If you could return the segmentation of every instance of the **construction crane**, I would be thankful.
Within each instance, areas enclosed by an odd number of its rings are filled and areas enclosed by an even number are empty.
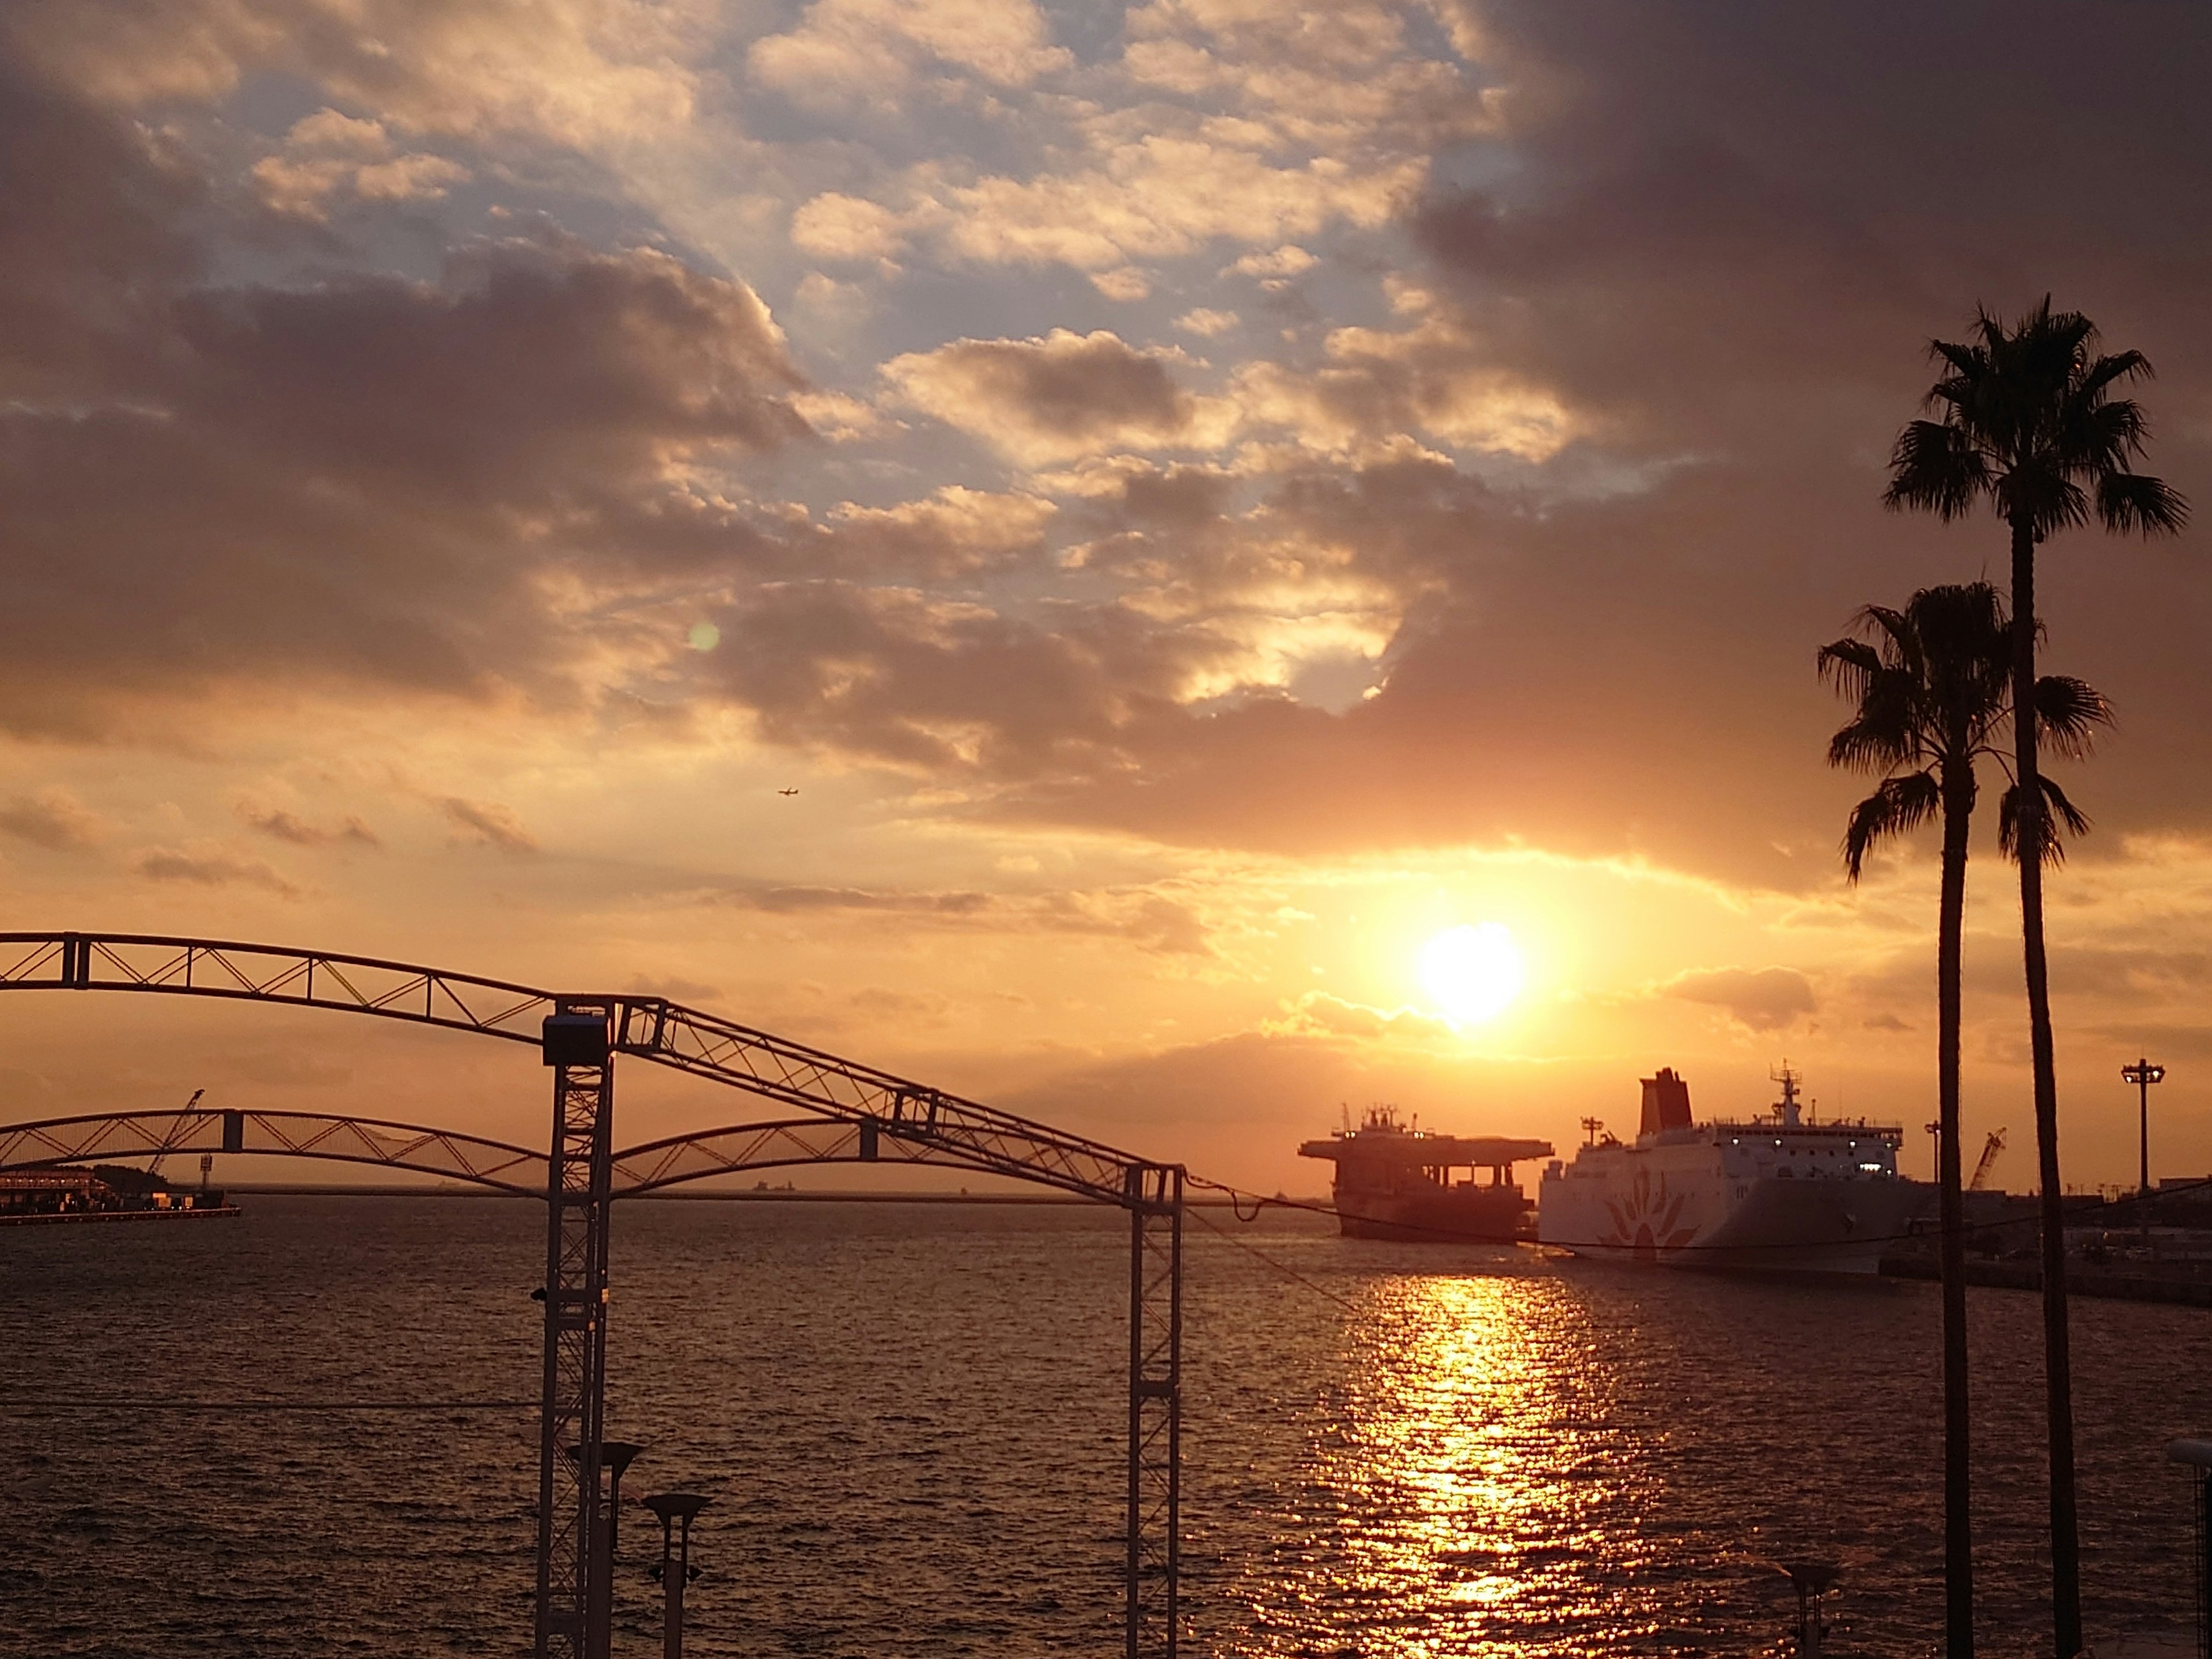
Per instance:
[[[149,1164],[147,1172],[149,1176],[158,1176],[167,1153],[155,1154]],[[192,1111],[204,1094],[204,1088],[195,1090],[183,1109],[187,1113]],[[203,1185],[204,1186],[208,1170],[203,1167]]]
[[[1972,1191],[1985,1190],[1986,1182],[1997,1158],[2005,1148],[2005,1130],[2002,1128],[1989,1134],[1967,1189]]]

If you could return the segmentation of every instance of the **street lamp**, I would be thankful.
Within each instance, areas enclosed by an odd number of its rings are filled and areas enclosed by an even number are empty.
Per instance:
[[[681,1659],[684,1586],[696,1573],[688,1562],[689,1536],[692,1520],[711,1500],[704,1496],[676,1492],[647,1496],[641,1502],[660,1519],[664,1537],[663,1558],[655,1573],[664,1588],[664,1659]],[[680,1522],[680,1535],[672,1531]]]
[[[2121,1074],[2125,1081],[2136,1085],[2139,1091],[2141,1130],[2140,1195],[2147,1200],[2150,1194],[2151,1188],[2148,1157],[2148,1093],[2150,1086],[2161,1081],[2166,1074],[2166,1067],[2140,1057],[2137,1061],[2122,1066]]]
[[[618,1529],[620,1483],[625,1470],[647,1449],[637,1443],[602,1440],[599,1443],[599,1466],[609,1476],[602,1549],[592,1549],[587,1559],[586,1626],[588,1651],[605,1655],[611,1642],[613,1571]],[[580,1473],[582,1467],[582,1445],[570,1445],[564,1449]]]
[[[608,1560],[611,1567],[616,1554],[618,1534],[620,1482],[629,1465],[647,1449],[641,1445],[629,1443],[602,1441],[600,1449],[602,1467],[610,1472],[610,1488],[608,1505]]]

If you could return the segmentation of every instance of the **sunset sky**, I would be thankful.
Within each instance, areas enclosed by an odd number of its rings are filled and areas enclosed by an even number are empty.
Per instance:
[[[1932,839],[1844,884],[1836,844],[1865,781],[1822,762],[1844,709],[1812,668],[1859,605],[2005,570],[2002,531],[1884,514],[1887,450],[1930,380],[1926,341],[2051,294],[2154,360],[2152,469],[2212,511],[2212,14],[2199,7],[1181,0],[1130,6],[978,0],[15,0],[0,21],[0,856],[9,926],[193,933],[378,954],[569,989],[648,989],[1256,1188],[1322,1188],[1295,1144],[1382,1100],[1439,1127],[1576,1140],[1585,1113],[1632,1129],[1639,1075],[1677,1066],[1700,1114],[1759,1108],[1785,1055],[1822,1109],[1899,1120],[1923,1174],[1935,1075]],[[2158,1170],[2212,1170],[2212,571],[2197,532],[2154,545],[2075,532],[2044,553],[2049,665],[2103,689],[2120,718],[2098,759],[2058,774],[2097,824],[2051,889],[2067,1179],[2132,1180],[2136,1107],[2117,1067],[2144,1048],[2172,1068],[2153,1105]],[[498,1046],[308,1013],[9,997],[0,1120],[183,1103],[364,1112],[541,1139],[544,1075]],[[1970,875],[1966,1131],[2011,1130],[2001,1182],[2028,1185],[2032,1139],[2014,892],[1985,812]],[[1496,1018],[1454,1025],[1417,971],[1434,935],[1492,922],[1511,932],[1526,983]],[[639,1081],[618,1140],[743,1115],[738,1099]]]

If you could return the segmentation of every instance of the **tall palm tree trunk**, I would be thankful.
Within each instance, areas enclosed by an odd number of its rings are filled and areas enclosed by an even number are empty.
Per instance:
[[[2026,978],[2030,1013],[2034,1109],[2039,1154],[2054,1631],[2057,1659],[2076,1659],[2082,1638],[2063,1196],[2058,1158],[2055,1062],[2045,945],[2042,886],[2045,813],[2039,776],[2034,698],[2035,673],[2034,533],[2025,516],[2012,521],[2013,670],[2017,783],[2016,847],[2019,854]]]
[[[1943,843],[1939,933],[1939,1170],[1944,1425],[1946,1650],[1948,1659],[1972,1659],[1974,1649],[1965,1250],[1960,1125],[1961,990],[1961,935],[1973,782],[1970,763],[1964,770],[1950,763],[1943,767]]]

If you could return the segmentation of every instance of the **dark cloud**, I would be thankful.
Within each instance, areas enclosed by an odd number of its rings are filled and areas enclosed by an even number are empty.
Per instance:
[[[1145,448],[1184,441],[1201,422],[1201,406],[1169,372],[1180,353],[1139,349],[1105,330],[1083,335],[1056,329],[1045,337],[1024,339],[960,339],[925,353],[899,356],[885,365],[884,374],[911,404],[953,425],[983,437],[1018,458],[1033,460],[1079,458],[1121,447]]]
[[[520,684],[556,702],[567,695],[593,587],[711,556],[740,564],[759,538],[671,481],[682,462],[766,448],[806,430],[784,398],[799,385],[766,309],[744,283],[705,275],[652,249],[598,252],[548,235],[453,248],[434,284],[338,269],[281,283],[215,280],[208,254],[276,234],[198,184],[181,161],[155,152],[141,128],[4,67],[0,109],[0,253],[10,275],[0,306],[0,557],[12,594],[0,623],[0,723],[24,732],[99,732],[129,702],[281,677],[296,688],[354,683],[471,696]]]
[[[0,39],[0,395],[12,400],[118,392],[150,370],[148,354],[161,330],[166,301],[198,274],[203,258],[186,222],[205,205],[205,190],[191,171],[160,151],[142,129],[113,119],[21,71]]]
[[[474,801],[460,798],[447,798],[440,803],[441,810],[456,830],[456,841],[472,842],[512,854],[533,854],[540,850],[540,843],[511,809],[499,803]]]
[[[835,747],[902,766],[1000,777],[1092,772],[1112,768],[1136,721],[1170,718],[1182,671],[1226,648],[1115,607],[1068,606],[1040,621],[918,592],[828,581],[767,585],[719,620],[724,644],[710,667],[722,692],[758,710],[764,734],[781,742]]]
[[[99,817],[66,790],[57,787],[43,790],[33,795],[16,798],[0,806],[0,832],[51,851],[70,852],[88,848],[101,839],[105,829]]]
[[[240,817],[251,828],[270,837],[294,846],[312,847],[341,844],[374,848],[382,847],[381,839],[358,817],[349,817],[334,828],[308,823],[286,810],[262,807],[251,803],[241,803],[237,809]]]
[[[299,890],[264,861],[245,859],[219,851],[193,853],[157,848],[141,854],[134,866],[140,875],[153,881],[213,887],[243,885],[263,888],[287,898],[299,897]]]
[[[1825,771],[1820,750],[1845,711],[1814,679],[1810,654],[1865,602],[1900,602],[1915,586],[2004,570],[2002,528],[1984,520],[1948,528],[1881,510],[1887,447],[1929,382],[1927,338],[1963,329],[1978,302],[2016,309],[2049,289],[2101,319],[2113,343],[2148,349],[2163,373],[2144,392],[2161,434],[2152,464],[2201,501],[2211,496],[2212,354],[2197,324],[2212,229],[2177,207],[2212,186],[2201,81],[2212,64],[2212,22],[2186,7],[2134,7],[2087,28],[2072,9],[1794,7],[1769,14],[1684,3],[1623,7],[1534,1],[1472,8],[1503,94],[1502,184],[1434,197],[1415,222],[1463,335],[1521,384],[1555,391],[1584,434],[1521,487],[1484,489],[1417,463],[1307,471],[1277,485],[1267,522],[1341,548],[1407,600],[1382,694],[1337,716],[1263,697],[1141,727],[1109,769],[1024,787],[1017,811],[1127,825],[1177,839],[1314,848],[1509,836],[1580,851],[1633,851],[1734,878],[1791,887],[1832,882],[1840,821],[1865,785]],[[2197,664],[2212,601],[2192,541],[2149,549],[2076,532],[2045,549],[2043,590],[2052,665],[2086,675],[2119,702],[2126,723],[2097,762],[2066,780],[2104,824],[2080,855],[2108,856],[2127,828],[2201,825],[2212,810],[2212,689]],[[1219,526],[1182,526],[1168,547],[1186,557]]]

